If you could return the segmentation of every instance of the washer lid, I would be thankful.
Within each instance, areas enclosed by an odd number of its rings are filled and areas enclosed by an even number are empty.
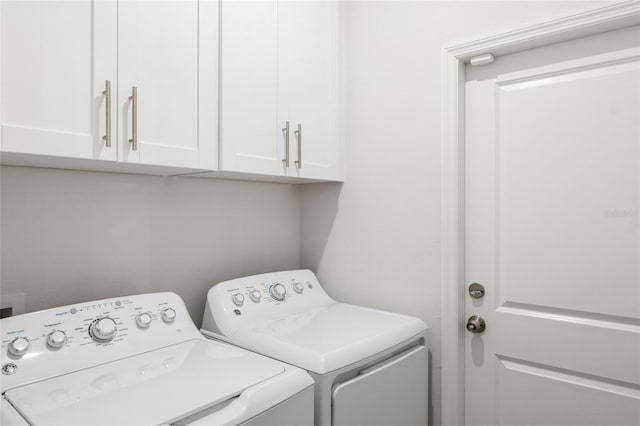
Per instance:
[[[351,305],[340,303],[335,303],[296,313],[276,316],[261,320],[245,326],[228,338],[230,342],[319,374],[327,373],[381,352],[394,346],[424,333],[426,329],[425,323],[417,318]]]
[[[105,425],[168,424],[207,408],[217,405],[238,395],[246,388],[284,372],[283,366],[274,361],[222,343],[202,340],[192,340],[186,342],[69,374],[8,390],[4,395],[30,424],[75,425]]]

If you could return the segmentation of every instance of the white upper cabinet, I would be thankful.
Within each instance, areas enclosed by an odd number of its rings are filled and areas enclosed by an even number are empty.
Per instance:
[[[121,123],[119,127],[119,161],[192,168],[212,169],[216,166],[217,128],[216,103],[217,95],[217,4],[209,1],[183,0],[179,1],[120,1],[118,7],[118,106]]]
[[[62,1],[1,0],[0,142],[1,164],[26,165],[140,173],[177,174],[201,173],[201,175],[301,182],[312,180],[342,180],[341,147],[341,5],[340,1],[272,0],[84,0]]]
[[[339,128],[340,106],[340,66],[341,52],[340,3],[336,1],[282,1],[278,7],[278,23],[279,59],[278,76],[280,121],[289,120],[291,127],[291,165],[288,171],[289,175],[315,179],[339,180],[340,140]]]
[[[139,1],[122,0],[26,1],[2,0],[2,55],[1,94],[2,151],[38,155],[38,165],[47,165],[46,156],[117,161],[116,166],[132,163],[179,168],[179,172],[217,169],[218,43],[218,2],[213,0]],[[82,168],[105,167],[90,162],[82,163]],[[137,92],[136,103],[131,97],[134,86]],[[110,121],[110,131],[107,136],[106,123]],[[125,171],[137,171],[130,165]],[[154,172],[149,168],[139,168],[146,172]],[[164,168],[162,174],[170,173],[170,169]],[[111,90],[105,91],[108,80]]]
[[[271,1],[236,1],[224,0],[221,5],[221,58],[220,127],[221,153],[221,170],[275,175],[283,175],[285,171],[282,160],[284,156],[284,135],[279,127],[284,127],[284,123],[278,123],[278,97],[277,93],[278,53],[277,37],[278,11],[278,3]]]
[[[221,170],[324,180],[342,180],[340,160],[340,96],[341,22],[340,3],[336,1],[266,1],[254,2],[227,0],[222,2],[221,13]]]
[[[1,6],[1,27],[0,118],[2,128],[1,151],[6,152],[89,159],[116,160],[116,104],[111,101],[111,111],[107,111],[107,96],[103,93],[107,81],[111,81],[111,98],[115,99],[117,65],[117,3],[109,1],[23,1],[3,0]],[[112,116],[110,132],[106,129],[108,113]],[[109,133],[110,140],[104,138]]]

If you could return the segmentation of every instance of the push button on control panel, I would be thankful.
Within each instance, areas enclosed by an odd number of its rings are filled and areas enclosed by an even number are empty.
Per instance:
[[[295,282],[293,285],[293,288],[296,293],[301,294],[302,294],[304,290],[304,286],[303,284],[299,282]]]
[[[12,363],[7,363],[2,366],[2,373],[8,375],[13,375],[17,371],[18,367],[16,364]]]

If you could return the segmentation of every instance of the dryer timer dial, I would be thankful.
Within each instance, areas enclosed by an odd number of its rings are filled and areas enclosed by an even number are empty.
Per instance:
[[[272,297],[276,300],[280,301],[284,300],[286,295],[286,290],[285,288],[282,284],[278,283],[273,285],[269,288],[269,292]]]

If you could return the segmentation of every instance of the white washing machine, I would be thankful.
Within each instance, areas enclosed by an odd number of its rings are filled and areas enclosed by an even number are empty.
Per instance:
[[[188,424],[219,425],[313,425],[313,379],[302,370],[227,344],[206,339],[200,334],[190,318],[182,300],[174,293],[157,293],[103,300],[58,308],[2,319],[0,323],[2,346],[0,421],[1,425],[179,425]]]
[[[315,425],[354,426],[358,425],[411,426],[426,425],[428,416],[428,358],[425,323],[417,318],[336,302],[327,295],[312,272],[308,270],[298,270],[257,275],[220,283],[209,290],[201,332],[207,336],[234,344],[305,369],[314,377],[316,383]]]

